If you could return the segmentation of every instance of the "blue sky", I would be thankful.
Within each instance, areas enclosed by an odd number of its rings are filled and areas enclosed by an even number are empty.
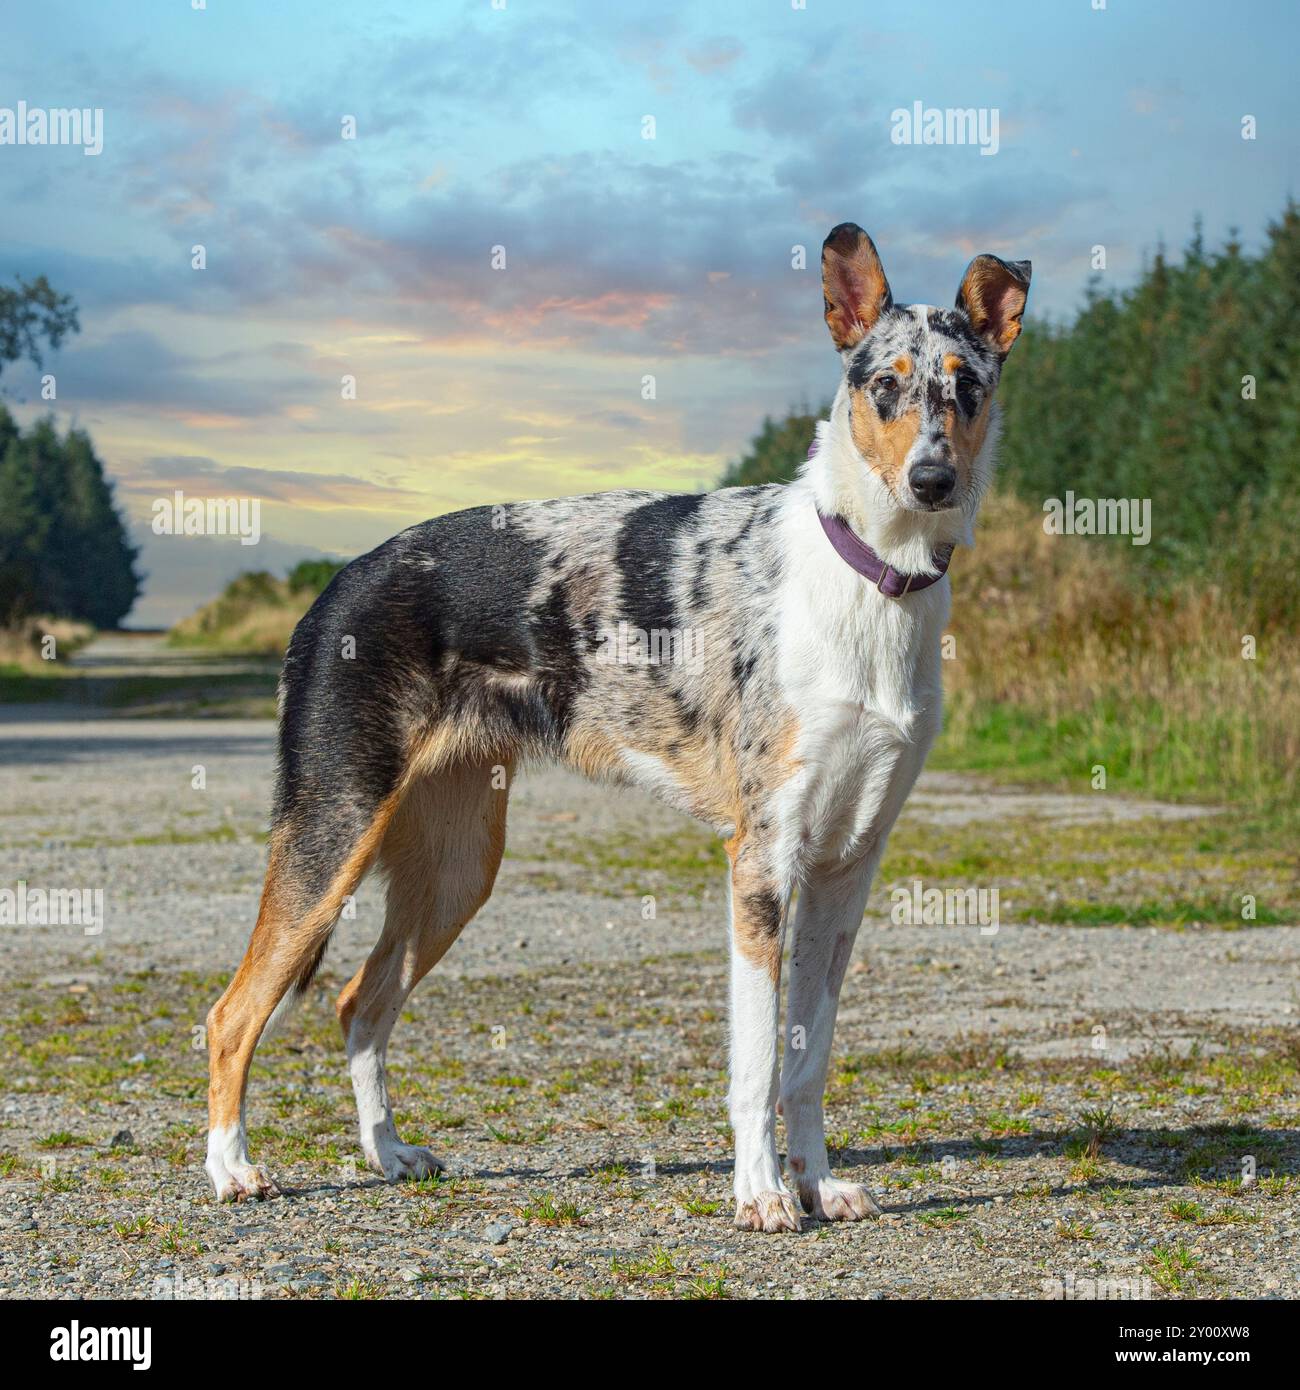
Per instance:
[[[0,58],[0,107],[103,107],[104,151],[0,145],[0,277],[45,273],[81,305],[83,332],[47,363],[58,378],[57,416],[89,428],[135,523],[169,490],[263,498],[263,545],[147,536],[148,591],[133,620],[166,621],[208,596],[217,577],[252,563],[274,568],[308,550],[355,554],[423,516],[480,502],[633,485],[685,490],[709,484],[768,414],[830,394],[838,371],[820,316],[818,248],[831,224],[855,219],[874,235],[898,298],[949,303],[968,257],[984,249],[1035,262],[1031,310],[1062,317],[1079,302],[1094,244],[1107,247],[1107,283],[1127,285],[1161,238],[1177,250],[1199,213],[1212,244],[1237,225],[1250,249],[1294,188],[1300,101],[1290,67],[1300,27],[1294,3],[1133,0],[881,4],[835,0],[615,4],[540,0],[337,3],[159,0],[47,0],[6,15]],[[1000,148],[892,143],[891,111],[924,106],[997,109]],[[20,419],[39,413],[36,373],[12,368],[0,382]],[[192,245],[206,246],[207,270],[191,269]],[[341,400],[342,376],[356,376],[357,400]],[[1257,139],[1241,139],[1242,116],[1256,117]],[[807,246],[808,269],[791,268],[796,245]],[[356,140],[341,139],[343,117],[356,118]]]

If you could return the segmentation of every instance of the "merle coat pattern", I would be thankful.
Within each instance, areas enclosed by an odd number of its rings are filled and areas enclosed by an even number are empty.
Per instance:
[[[1030,266],[981,255],[969,266],[953,310],[895,305],[871,238],[843,223],[823,246],[824,315],[843,362],[843,379],[811,460],[795,484],[726,489],[701,496],[627,491],[472,509],[417,524],[341,570],[297,627],[285,659],[280,696],[280,752],[268,875],[246,959],[208,1018],[211,1071],[208,1171],[221,1198],[273,1195],[275,1182],[247,1156],[244,1101],[249,1061],[271,1018],[308,986],[345,899],[373,865],[388,877],[386,923],[372,955],[338,1000],[367,1161],[390,1179],[430,1173],[441,1161],[396,1136],[385,1076],[386,1041],[406,998],[491,893],[504,844],[509,779],[520,762],[551,758],[594,778],[643,786],[723,835],[730,863],[732,1048],[730,1110],[736,1141],[737,1224],[759,1230],[799,1229],[795,1196],[819,1219],[855,1219],[879,1211],[865,1186],[831,1178],[822,1129],[822,1094],[840,985],[884,843],[940,723],[939,641],[948,610],[948,578],[898,600],[882,596],[831,549],[816,515],[838,516],[895,569],[934,576],[939,548],[967,541],[991,468],[998,423],[992,397],[1025,308]],[[784,1058],[777,1024],[785,937],[792,936]],[[776,1149],[777,1099],[786,1122],[788,1189]]]

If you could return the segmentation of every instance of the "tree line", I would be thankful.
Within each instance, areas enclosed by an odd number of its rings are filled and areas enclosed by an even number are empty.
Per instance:
[[[1260,255],[1245,256],[1235,233],[1219,251],[1206,250],[1199,226],[1176,265],[1160,250],[1130,291],[1105,294],[1095,278],[1072,324],[1029,323],[1009,364],[1001,397],[1006,416],[1001,473],[1019,493],[1037,502],[1073,490],[1076,496],[1150,498],[1153,523],[1149,562],[1155,575],[1203,575],[1237,588],[1245,578],[1258,590],[1272,569],[1274,587],[1287,587],[1300,557],[1300,510],[1296,490],[1300,459],[1300,366],[1294,346],[1295,325],[1300,319],[1300,208],[1293,200],[1268,230]]]
[[[1027,321],[998,393],[1005,419],[998,474],[1003,484],[1037,505],[1072,491],[1076,497],[1151,499],[1152,545],[1125,560],[1155,584],[1194,576],[1247,595],[1265,618],[1298,617],[1294,575],[1300,567],[1300,359],[1294,348],[1295,324],[1300,321],[1300,208],[1293,200],[1269,227],[1259,255],[1245,255],[1235,233],[1220,250],[1207,250],[1199,226],[1176,263],[1160,249],[1128,291],[1105,290],[1098,275],[1088,284],[1082,309],[1068,322]],[[804,409],[777,421],[767,419],[742,458],[727,468],[723,486],[791,479],[806,454],[817,416]]]
[[[115,627],[132,607],[141,587],[134,565],[137,554],[115,505],[111,486],[86,432],[74,429],[61,436],[50,419],[41,420],[21,432],[7,410],[0,405],[0,625],[9,625],[29,615],[51,615],[82,620],[103,628]]]
[[[100,627],[115,627],[133,606],[142,584],[134,564],[137,554],[114,502],[112,488],[87,433],[72,428],[61,436],[50,419],[40,420],[24,432],[0,404],[0,627],[37,614],[79,619]],[[43,276],[11,288],[0,286],[0,368],[25,356],[40,367],[42,343],[57,348],[65,335],[79,330],[77,310],[69,298],[56,292]]]

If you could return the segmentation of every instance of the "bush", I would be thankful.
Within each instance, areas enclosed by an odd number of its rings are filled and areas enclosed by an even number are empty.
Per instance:
[[[281,656],[296,625],[320,592],[345,562],[322,559],[299,562],[283,581],[265,571],[244,572],[230,581],[221,595],[175,626],[167,638],[171,645],[211,647],[251,655]]]
[[[290,590],[295,593],[308,592],[315,594],[321,593],[336,573],[343,568],[346,562],[322,558],[300,561],[290,572],[287,580]]]

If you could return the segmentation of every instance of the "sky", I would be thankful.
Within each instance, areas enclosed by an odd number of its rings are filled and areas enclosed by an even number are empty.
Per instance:
[[[0,396],[23,424],[47,411],[90,432],[142,549],[147,583],[131,624],[172,623],[242,568],[282,569],[304,554],[355,555],[426,516],[482,503],[633,486],[685,491],[711,486],[767,416],[829,398],[839,371],[821,316],[819,246],[833,224],[855,220],[874,236],[897,300],[950,304],[968,259],[983,250],[1034,262],[1030,312],[1064,319],[1079,305],[1096,246],[1105,247],[1104,285],[1124,288],[1162,241],[1176,252],[1200,215],[1211,245],[1236,227],[1249,251],[1295,189],[1300,90],[1290,69],[1300,25],[1294,0],[963,0],[805,0],[370,0],[205,0],[45,0],[7,10],[0,47],[0,107],[102,109],[102,149],[0,143],[0,282],[43,274],[78,303],[83,331],[46,359],[58,396],[43,402],[35,368],[7,368]],[[260,498],[262,540],[153,536],[153,502],[180,489],[188,496]],[[996,115],[997,143],[903,143],[896,113],[915,107]]]

